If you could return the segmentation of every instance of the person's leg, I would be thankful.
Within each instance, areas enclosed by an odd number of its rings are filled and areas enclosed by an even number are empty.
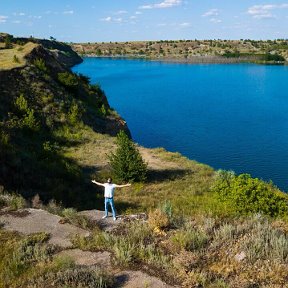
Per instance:
[[[102,217],[104,218],[108,217],[108,198],[105,198],[104,202],[105,208],[105,215]]]
[[[113,220],[116,220],[116,213],[114,204],[114,200],[115,199],[111,198],[110,197],[109,202],[111,206],[112,213],[113,217]]]

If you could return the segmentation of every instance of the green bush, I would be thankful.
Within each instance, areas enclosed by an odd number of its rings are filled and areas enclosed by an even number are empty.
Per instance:
[[[13,62],[16,63],[20,63],[20,62],[19,58],[15,55],[13,57]]]
[[[282,56],[278,54],[273,54],[267,53],[263,56],[263,60],[266,61],[284,62],[285,60],[286,59]]]
[[[47,67],[46,66],[45,61],[41,58],[37,59],[35,59],[33,63],[34,65],[35,66],[40,70],[45,73],[49,72],[48,71]]]
[[[32,130],[32,131],[36,131],[39,130],[40,127],[39,124],[36,119],[34,114],[34,110],[32,109],[28,109],[27,113],[24,118],[22,122],[24,127],[26,127]]]
[[[74,101],[71,105],[67,116],[70,123],[70,124],[75,125],[81,121],[82,112],[77,103],[75,102]]]
[[[23,94],[20,94],[20,96],[16,98],[14,103],[17,109],[24,113],[26,113],[28,109],[28,103]]]
[[[22,94],[18,97],[17,97],[14,103],[15,107],[19,110],[21,116],[18,124],[22,127],[25,127],[34,131],[40,130],[39,129],[40,127],[38,122],[34,114],[34,110],[29,108],[28,105],[28,103],[23,94]]]
[[[235,210],[241,214],[260,213],[274,217],[280,216],[284,216],[288,214],[288,196],[278,190],[271,184],[263,181],[257,178],[253,178],[248,174],[242,174],[238,176],[228,171],[219,171],[212,190],[218,194],[219,200],[224,202]]]
[[[117,136],[117,141],[116,139],[117,147],[116,151],[109,156],[110,164],[112,168],[115,178],[120,181],[143,181],[146,179],[147,169],[147,165],[144,161],[139,151],[134,143],[127,136],[124,131],[120,131]]]
[[[73,89],[75,89],[78,85],[79,83],[77,75],[76,75],[72,73],[66,72],[61,72],[63,73],[58,73],[58,81],[63,85],[68,88]]]
[[[4,146],[5,147],[9,145],[9,135],[3,131],[0,131],[0,145]]]

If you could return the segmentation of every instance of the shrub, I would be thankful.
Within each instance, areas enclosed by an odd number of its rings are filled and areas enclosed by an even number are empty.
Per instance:
[[[262,213],[274,217],[288,215],[288,197],[283,193],[279,191],[272,185],[256,178],[252,178],[249,174],[242,174],[237,176],[230,172],[224,171],[219,171],[216,180],[212,189],[214,191],[218,194],[219,200],[224,202],[240,214],[257,213]]]
[[[44,59],[40,58],[36,59],[35,59],[33,63],[35,67],[36,67],[41,71],[44,73],[47,73],[48,71],[48,70],[45,63]]]
[[[45,244],[49,237],[49,234],[45,233],[38,233],[27,236],[23,239],[16,241],[10,241],[4,245],[5,252],[4,257],[2,260],[3,269],[2,272],[5,276],[4,284],[6,281],[6,286],[2,287],[12,287],[8,284],[15,281],[23,274],[31,268],[35,263],[39,262],[43,262],[50,259],[54,251],[54,247]]]
[[[82,215],[78,214],[76,210],[72,208],[66,208],[64,209],[63,209],[62,213],[61,213],[65,220],[69,221],[68,222],[84,229],[86,229],[90,227],[93,227],[92,222],[84,215]]]
[[[60,202],[59,205],[53,198],[52,201],[51,199],[46,207],[45,205],[45,210],[46,210],[50,213],[52,214],[61,215],[63,209]]]
[[[148,216],[148,222],[149,226],[153,229],[163,229],[168,227],[170,223],[169,224],[169,219],[167,215],[162,211],[159,209],[155,209],[155,210],[150,212]]]
[[[13,48],[13,46],[12,42],[13,36],[11,35],[6,35],[4,41],[5,45],[5,49],[9,49]]]
[[[7,146],[9,145],[9,135],[3,131],[0,131],[0,145]]]
[[[34,281],[29,281],[29,287],[69,287],[74,288],[78,287],[105,288],[112,287],[113,283],[113,277],[106,272],[97,268],[76,267],[68,269],[64,270],[61,270],[56,273],[47,273],[38,278],[33,280]]]
[[[40,126],[38,122],[35,117],[33,109],[28,109],[27,113],[24,117],[22,121],[24,127],[25,127],[33,131],[38,131],[40,127]]]
[[[63,85],[68,88],[73,89],[75,89],[78,85],[79,82],[78,79],[77,75],[73,74],[74,73],[64,72],[60,72],[62,73],[58,73],[58,81]]]
[[[284,62],[285,60],[285,58],[281,55],[277,54],[273,54],[267,53],[263,56],[263,60],[266,61]]]
[[[70,123],[70,124],[74,125],[78,124],[81,120],[82,113],[77,103],[75,102],[74,101],[71,105],[67,116]]]
[[[21,196],[17,194],[11,194],[1,193],[0,196],[0,208],[1,206],[5,206],[7,207],[11,210],[17,210],[25,207],[26,206],[26,202],[24,198]]]
[[[18,58],[15,54],[13,57],[13,62],[18,63],[20,63],[19,56]]]
[[[249,262],[253,263],[259,260],[277,261],[281,263],[287,263],[288,257],[288,236],[283,232],[279,230],[273,228],[269,222],[265,218],[261,218],[256,222],[254,222],[251,230],[248,237],[241,243],[242,248],[245,252],[249,261]]]
[[[17,97],[14,103],[15,106],[19,111],[21,115],[20,121],[20,125],[23,127],[25,127],[33,131],[35,131],[39,130],[40,127],[38,122],[34,114],[34,110],[29,108],[28,105],[28,103],[23,94],[22,94],[18,97]]]
[[[32,199],[31,203],[33,208],[41,208],[42,206],[42,202],[40,198],[39,194],[36,194]]]
[[[175,246],[179,249],[183,249],[187,251],[191,251],[200,249],[204,247],[207,243],[208,239],[208,237],[204,232],[193,229],[188,229],[190,230],[180,230],[175,233],[171,238],[171,240]]]
[[[215,229],[214,234],[213,245],[216,245],[224,243],[233,239],[234,239],[235,236],[237,231],[236,230],[235,226],[225,223],[222,225],[217,229]]]
[[[114,254],[114,260],[117,265],[124,266],[124,267],[130,265],[128,264],[132,263],[135,257],[135,254],[137,249],[134,243],[131,243],[124,238],[118,238],[115,243],[113,248]]]
[[[28,103],[23,94],[19,94],[21,95],[15,99],[15,105],[18,109],[19,110],[24,113],[26,113],[28,109]]]
[[[113,173],[116,179],[120,181],[143,181],[146,179],[147,169],[147,165],[142,158],[140,153],[136,146],[127,136],[124,131],[120,131],[117,136],[116,143],[117,143],[117,147],[116,151],[109,156],[110,164],[112,168]]]

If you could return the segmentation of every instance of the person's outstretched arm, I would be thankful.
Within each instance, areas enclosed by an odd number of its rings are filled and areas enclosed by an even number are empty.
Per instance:
[[[114,183],[115,187],[119,187],[119,188],[131,186],[131,185],[129,182],[128,184],[120,185],[115,184]]]
[[[97,185],[104,186],[104,183],[101,183],[94,180],[91,181],[91,182]]]

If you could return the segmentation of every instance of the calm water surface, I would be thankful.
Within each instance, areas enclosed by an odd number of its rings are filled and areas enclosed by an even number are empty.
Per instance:
[[[135,141],[147,147],[164,147],[171,151],[177,151],[192,159],[208,164],[217,169],[230,169],[238,173],[249,173],[253,176],[272,181],[283,190],[288,191],[288,92],[287,88],[288,78],[288,66],[267,66],[248,64],[226,65],[204,64],[181,64],[121,59],[85,58],[83,63],[77,66],[73,70],[91,77],[91,83],[99,83],[105,92],[111,106],[116,109],[127,122]]]

